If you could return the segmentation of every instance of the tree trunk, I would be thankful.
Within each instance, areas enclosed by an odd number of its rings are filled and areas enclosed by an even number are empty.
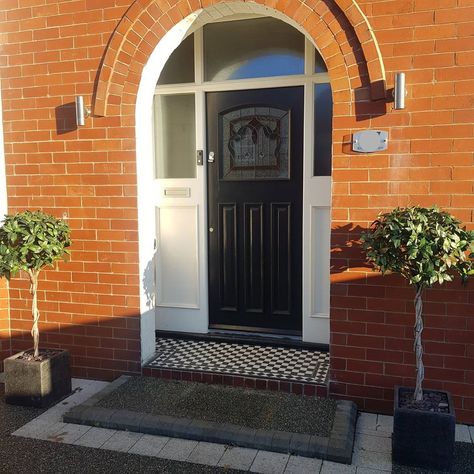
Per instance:
[[[38,325],[40,314],[38,310],[37,303],[38,273],[38,271],[31,270],[29,271],[30,283],[30,292],[32,296],[32,313],[33,323],[32,327],[31,334],[33,338],[34,348],[34,359],[38,358],[39,354],[39,330]]]
[[[416,317],[414,329],[414,348],[416,359],[416,369],[417,373],[416,380],[416,385],[414,395],[414,400],[421,401],[423,398],[422,384],[424,379],[424,367],[422,358],[423,356],[422,340],[423,324],[423,318],[422,313],[423,307],[422,298],[423,286],[416,287],[415,306]]]

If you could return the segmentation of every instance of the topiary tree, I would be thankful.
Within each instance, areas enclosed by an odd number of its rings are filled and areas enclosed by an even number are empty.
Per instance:
[[[414,399],[418,401],[423,399],[422,385],[424,377],[422,338],[423,325],[422,304],[422,296],[424,289],[436,284],[442,284],[446,281],[452,281],[455,274],[458,274],[464,283],[474,272],[474,266],[472,258],[474,232],[460,228],[460,222],[449,214],[436,208],[413,207],[397,208],[388,213],[382,214],[372,224],[369,230],[362,233],[361,239],[368,261],[383,274],[396,272],[406,278],[416,291],[414,300],[416,317],[414,329],[414,349],[416,357],[416,368],[417,372]]]
[[[31,332],[34,344],[34,359],[39,357],[39,334],[38,323],[40,315],[37,305],[37,299],[38,279],[40,271],[47,266],[52,266],[56,262],[63,259],[69,253],[67,249],[71,244],[69,227],[65,222],[52,216],[39,211],[34,212],[26,211],[13,215],[6,215],[0,230],[0,277],[5,277],[9,280],[13,276],[20,271],[26,272],[30,281],[30,292],[32,296],[32,313],[33,323]]]

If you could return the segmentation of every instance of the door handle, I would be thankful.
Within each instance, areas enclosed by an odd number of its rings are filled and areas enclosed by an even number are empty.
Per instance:
[[[213,151],[210,151],[208,157],[208,163],[213,163],[214,161],[214,159],[215,155]]]

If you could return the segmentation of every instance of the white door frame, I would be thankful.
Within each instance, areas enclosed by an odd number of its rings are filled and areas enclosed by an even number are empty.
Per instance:
[[[304,86],[304,109],[303,228],[303,341],[329,344],[329,265],[330,229],[331,177],[313,177],[314,93],[314,84],[329,82],[327,74],[314,74],[314,45],[306,38],[305,57],[305,74],[291,76],[216,82],[204,82],[202,66],[202,24],[218,19],[208,15],[209,11],[200,10],[185,18],[165,35],[153,52],[144,68],[137,96],[136,116],[137,166],[140,272],[143,283],[140,301],[141,317],[142,362],[148,360],[154,353],[156,329],[204,333],[208,331],[207,195],[207,166],[197,166],[195,179],[154,179],[154,166],[152,108],[154,94],[194,93],[196,110],[196,149],[203,150],[206,158],[205,92],[300,86]],[[155,284],[156,275],[152,270],[155,264],[167,260],[160,257],[162,235],[159,229],[165,215],[170,215],[163,222],[173,222],[172,213],[173,209],[179,210],[181,222],[192,222],[189,230],[197,239],[194,245],[176,244],[188,250],[192,270],[198,279],[196,286],[198,293],[196,304],[181,305],[178,300],[171,304],[161,300],[150,290]],[[195,84],[185,84],[156,86],[160,73],[170,54],[193,29],[195,36]],[[165,196],[165,189],[188,189],[189,198]],[[281,13],[265,8],[260,14],[285,19]],[[239,7],[252,5],[253,11],[264,8],[257,4],[231,4]],[[203,12],[210,17],[203,20]],[[168,266],[166,274],[170,273],[172,267]],[[170,243],[177,241],[170,236]]]

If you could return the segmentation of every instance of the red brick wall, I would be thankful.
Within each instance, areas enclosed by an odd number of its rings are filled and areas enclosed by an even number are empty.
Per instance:
[[[145,0],[135,3],[119,25],[132,0],[92,1],[4,0],[0,17],[1,70],[9,199],[10,209],[41,208],[60,216],[67,211],[73,232],[72,261],[44,274],[40,289],[44,344],[66,346],[73,352],[75,375],[111,378],[119,373],[139,371],[138,266],[134,122],[134,103],[142,66],[164,32],[188,13],[210,1],[169,2]],[[373,27],[391,88],[395,71],[407,72],[407,109],[393,112],[392,105],[369,100],[380,95],[381,69],[376,45],[352,0],[313,0],[303,4],[298,0],[267,0],[267,4],[301,23],[312,35],[328,65],[334,96],[333,278],[331,318],[332,324],[333,394],[357,400],[364,409],[389,411],[393,383],[411,383],[414,371],[411,353],[412,293],[396,279],[379,277],[363,268],[360,250],[351,243],[380,211],[406,204],[441,205],[472,226],[474,162],[473,94],[474,90],[474,6],[472,0],[358,0],[359,5]],[[463,290],[454,285],[446,290],[427,293],[425,347],[428,385],[448,388],[454,393],[460,419],[474,422],[474,327],[472,290]],[[10,290],[13,349],[29,346],[30,313],[26,282],[16,280]],[[352,132],[369,128],[389,130],[390,144],[386,154],[352,155],[347,142]],[[95,111],[106,116],[88,119],[86,127],[74,131],[71,104],[76,94],[83,94],[89,104],[96,95]]]
[[[66,212],[72,231],[73,244],[71,262],[59,264],[59,271],[49,270],[43,273],[40,283],[39,307],[41,314],[41,344],[49,346],[60,346],[72,350],[75,376],[111,379],[123,372],[139,372],[140,364],[136,188],[133,128],[119,116],[88,120],[86,127],[76,131],[72,103],[75,95],[82,94],[90,105],[95,78],[107,41],[131,1],[78,1],[4,0],[0,14],[2,82],[8,194],[10,213],[23,208],[42,209],[60,217]],[[26,280],[14,279],[10,288],[12,345],[14,351],[31,346],[31,303]]]
[[[414,0],[380,1],[364,0],[359,2],[375,30],[390,82],[395,71],[405,71],[408,93],[405,111],[392,111],[389,104],[386,115],[374,104],[362,109],[359,115],[344,118],[346,125],[350,129],[378,128],[390,131],[389,153],[373,155],[337,154],[338,144],[334,162],[333,235],[331,319],[332,393],[355,400],[364,409],[391,412],[394,384],[413,385],[415,373],[412,341],[414,317],[413,292],[401,279],[366,272],[360,250],[354,242],[379,211],[406,205],[438,205],[450,211],[473,229],[474,137],[474,2],[469,0]],[[428,291],[425,296],[425,322],[424,343],[427,387],[446,389],[453,393],[459,419],[474,424],[474,281],[466,290],[457,282],[446,288]]]

